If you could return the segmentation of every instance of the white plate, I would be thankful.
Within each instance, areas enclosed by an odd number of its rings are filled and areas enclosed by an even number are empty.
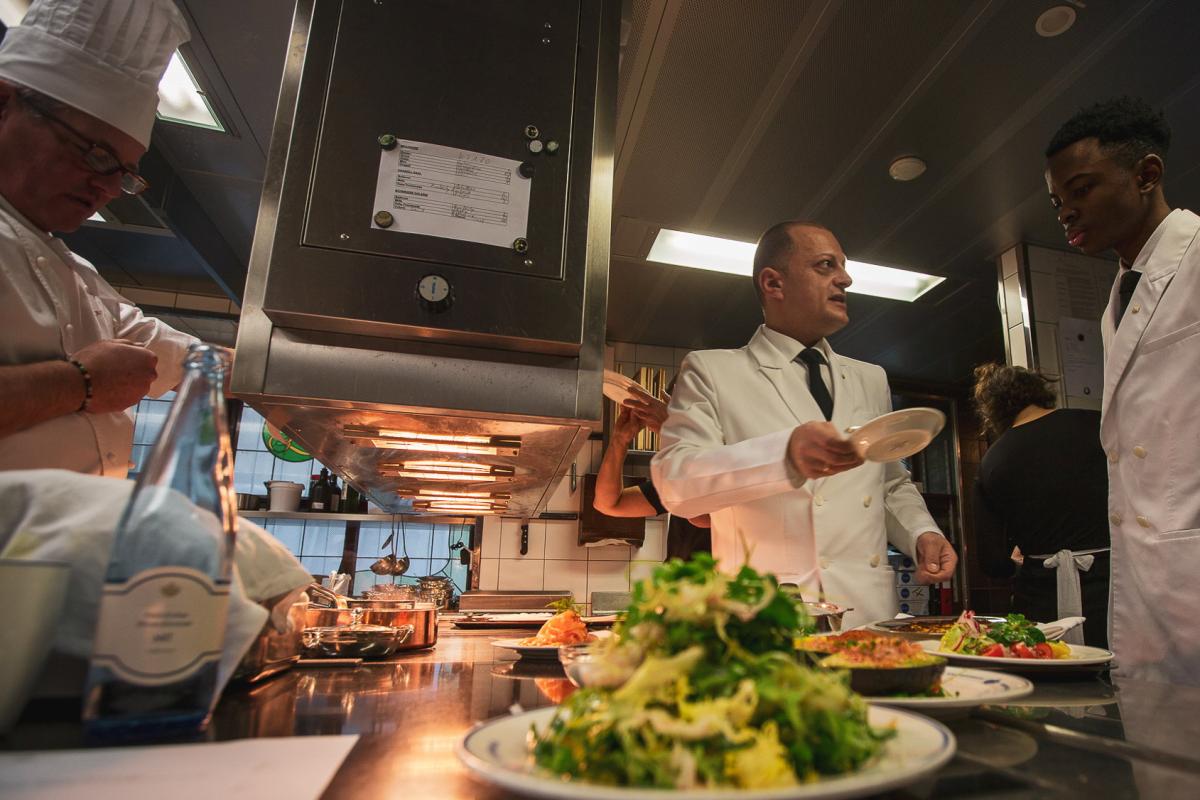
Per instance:
[[[638,396],[643,397],[650,397],[649,393],[641,386],[631,379],[614,371],[606,369],[603,374],[602,390],[604,395],[619,405],[630,399]]]
[[[945,414],[937,409],[920,407],[891,412],[875,418],[861,426],[848,430],[848,437],[855,445],[865,460],[877,462],[890,462],[911,456],[925,448],[945,425]]]
[[[561,645],[549,645],[535,646],[519,644],[527,637],[499,639],[492,640],[492,646],[517,652],[523,658],[548,659],[557,659]],[[588,631],[597,639],[612,635],[612,631]]]
[[[1020,673],[1069,672],[1073,670],[1088,669],[1094,670],[1110,663],[1114,655],[1105,649],[1083,645],[1070,644],[1071,657],[1066,659],[1027,659],[1008,657],[989,657],[941,651],[939,640],[922,640],[917,643],[928,652],[943,656],[953,663],[960,663],[983,669],[1004,669]]]
[[[895,725],[897,735],[884,743],[882,755],[854,773],[790,787],[755,790],[664,790],[604,786],[577,781],[568,781],[535,772],[530,762],[527,738],[531,724],[543,730],[557,709],[545,708],[480,723],[467,733],[458,749],[458,756],[469,769],[485,780],[508,789],[544,797],[569,797],[581,800],[696,800],[712,798],[735,798],[739,800],[796,800],[848,798],[869,795],[910,784],[935,771],[954,755],[956,744],[951,732],[938,722],[904,711],[873,706],[868,711],[870,725],[877,727]]]
[[[957,667],[947,667],[942,678],[942,685],[947,697],[906,697],[900,698],[878,697],[864,697],[869,703],[926,712],[966,708],[984,704],[1006,704],[1030,694],[1034,691],[1034,684],[1025,678],[1001,672]]]

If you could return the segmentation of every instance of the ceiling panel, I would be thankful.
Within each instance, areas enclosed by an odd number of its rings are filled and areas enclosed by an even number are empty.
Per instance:
[[[715,232],[752,239],[776,221],[800,216],[807,203],[839,171],[839,165],[855,155],[853,147],[909,81],[913,70],[925,63],[931,50],[937,50],[968,4],[955,0],[935,0],[917,3],[843,3],[807,65],[730,192],[712,226]]]
[[[851,295],[851,325],[832,339],[845,354],[880,363],[896,376],[946,383],[967,381],[976,362],[1003,357],[993,257],[1016,242],[1028,241],[1066,249],[1045,197],[1042,150],[1056,127],[1082,105],[1127,91],[1166,107],[1177,141],[1168,157],[1167,198],[1175,205],[1200,208],[1200,60],[1195,57],[1195,32],[1200,29],[1200,3],[1089,0],[1071,31],[1051,40],[1037,36],[1032,25],[1047,4],[1041,0],[978,0],[974,2],[842,3],[784,101],[779,104],[715,214],[700,217],[698,230],[750,240],[775,221],[803,215],[830,224],[850,254],[951,277],[914,305]],[[690,348],[709,338],[715,347],[742,343],[761,317],[747,279],[718,278],[730,290],[717,320],[707,298],[711,283],[682,269],[662,276],[635,260],[613,264],[610,312],[610,335]],[[696,208],[694,194],[712,162],[693,158],[684,175],[674,161],[667,169],[647,156],[678,136],[689,137],[694,121],[669,113],[679,124],[644,128],[630,157],[629,182],[660,180],[660,190],[617,199],[614,212],[625,227],[684,219]],[[894,183],[885,172],[892,158],[914,153],[928,160],[928,173],[912,183]],[[661,74],[688,69],[668,63],[687,50],[674,40]],[[697,106],[709,101],[701,84],[691,95]],[[655,94],[647,117],[670,101]],[[753,18],[758,7],[750,2],[740,12]],[[696,313],[691,298],[700,297],[706,313]]]
[[[713,3],[706,0],[682,1],[648,101],[645,88],[639,101],[650,103],[636,135],[630,157],[616,198],[621,214],[676,225],[686,225],[707,190],[713,174],[729,152],[750,111],[811,3],[794,0],[757,1],[750,3]]]

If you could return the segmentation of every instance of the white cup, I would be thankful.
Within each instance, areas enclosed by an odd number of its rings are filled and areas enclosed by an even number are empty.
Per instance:
[[[12,559],[0,559],[0,607],[22,610],[20,614],[12,614],[6,626],[6,648],[0,663],[0,734],[7,732],[15,722],[29,699],[29,695],[53,642],[56,626],[63,610],[70,571],[69,565],[61,562]]]

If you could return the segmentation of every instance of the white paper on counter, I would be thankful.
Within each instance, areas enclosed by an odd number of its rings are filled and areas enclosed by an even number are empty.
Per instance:
[[[318,799],[356,741],[357,735],[249,739],[214,743],[50,751],[0,752],[0,796],[8,800],[123,800],[158,797],[174,800],[202,800],[246,798]]]
[[[434,144],[400,139],[392,150],[382,150],[376,188],[374,212],[388,211],[395,221],[383,229],[372,220],[371,227],[376,230],[421,234],[510,248],[516,238],[526,238],[531,181],[518,173],[520,161]]]

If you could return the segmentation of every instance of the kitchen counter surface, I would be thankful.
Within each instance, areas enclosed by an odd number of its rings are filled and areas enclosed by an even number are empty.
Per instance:
[[[475,723],[504,714],[517,703],[526,710],[552,705],[571,689],[556,664],[515,663],[507,652],[491,647],[491,639],[529,634],[525,632],[493,631],[462,632],[443,626],[437,647],[385,662],[350,668],[298,667],[254,687],[230,688],[217,708],[210,735],[216,739],[355,733],[361,736],[321,798],[327,800],[398,797],[489,800],[515,796],[474,779],[458,761],[455,751],[465,732]],[[1116,688],[1097,678],[1037,683],[1036,693],[1012,707],[989,707],[946,722],[958,739],[958,755],[931,779],[886,796],[908,798],[1004,797],[1029,798],[1093,796],[1116,797],[1200,796],[1200,758],[1194,745],[1200,738],[1200,689],[1119,682]],[[23,724],[8,745],[19,747],[48,747],[42,737]]]

